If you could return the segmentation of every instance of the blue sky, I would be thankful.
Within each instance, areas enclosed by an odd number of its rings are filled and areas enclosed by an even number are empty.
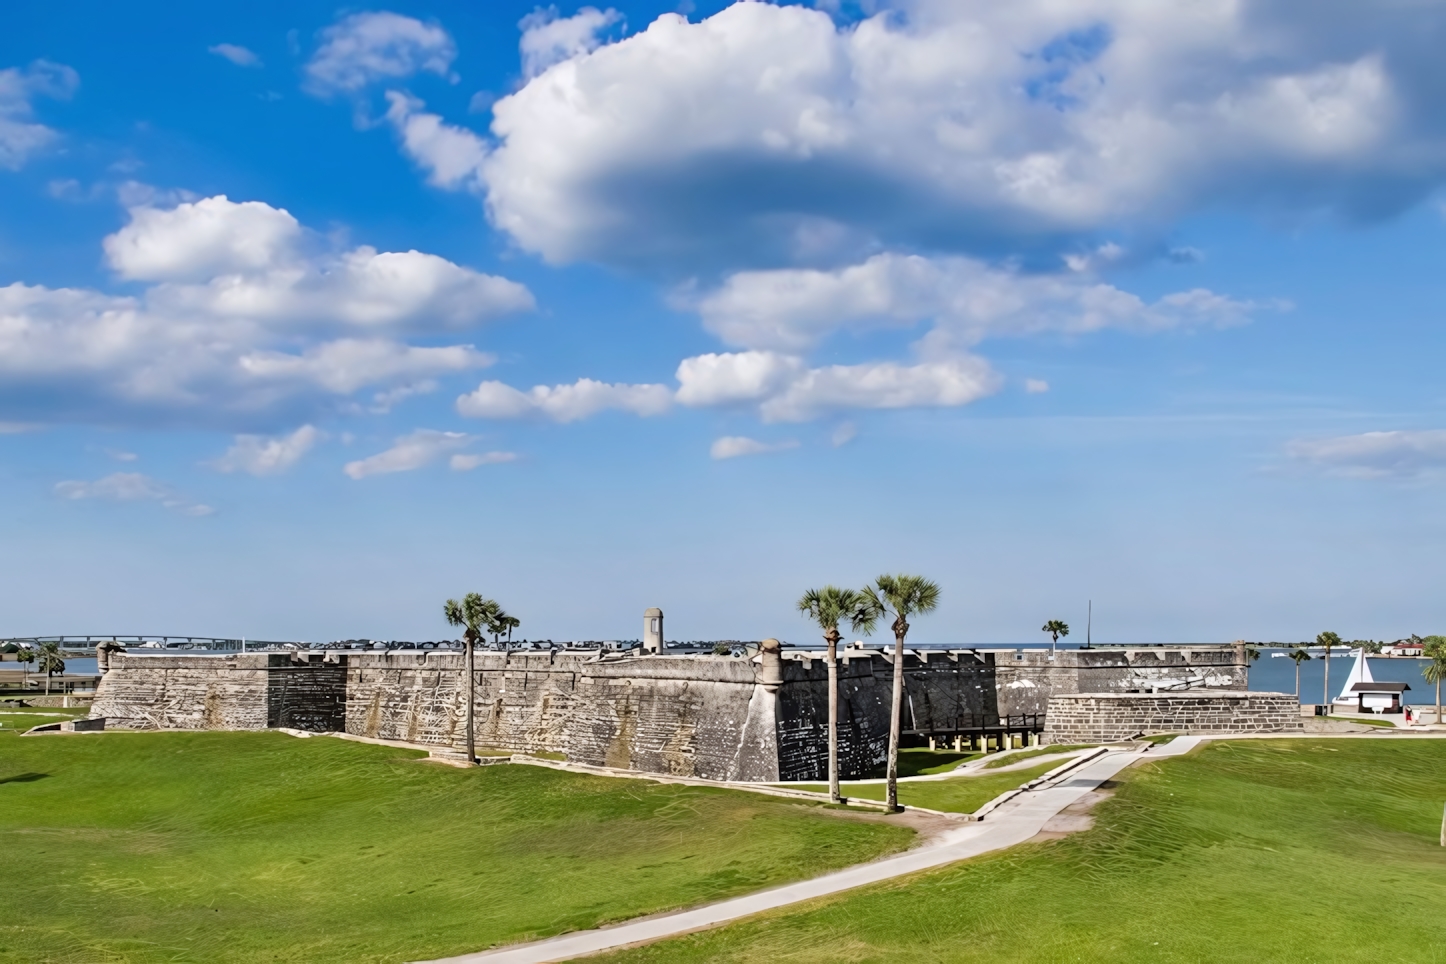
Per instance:
[[[441,599],[475,589],[498,598],[535,639],[634,637],[645,606],[665,608],[670,638],[810,638],[791,604],[809,586],[916,570],[942,583],[941,611],[916,622],[919,639],[963,645],[1041,641],[1046,618],[1082,626],[1092,598],[1097,640],[1140,641],[1386,637],[1440,631],[1446,422],[1441,378],[1444,128],[1443,6],[1317,6],[1308,19],[1277,4],[986,3],[902,0],[898,3],[561,5],[461,2],[338,8],[328,3],[19,5],[7,11],[0,57],[0,633],[231,633],[256,638],[439,637]]]

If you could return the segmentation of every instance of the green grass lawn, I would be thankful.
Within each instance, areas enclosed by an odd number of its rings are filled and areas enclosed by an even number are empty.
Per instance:
[[[971,751],[933,750],[921,747],[899,749],[898,776],[910,776],[936,774],[951,770],[963,763],[981,757],[983,753]],[[870,778],[880,779],[886,777],[886,766],[882,764],[865,774]]]
[[[1396,728],[1396,724],[1389,720],[1358,717],[1329,716],[1328,719],[1382,728]]]
[[[1007,766],[1040,756],[1094,748],[1098,744],[1078,744],[1076,745],[1054,745],[1012,753],[1000,756],[984,764],[984,769],[992,769]]]
[[[462,769],[417,761],[419,752],[323,738],[299,739],[275,733],[128,733],[25,737],[0,731],[0,860],[5,885],[0,907],[0,962],[328,962],[405,961],[464,952],[740,894],[903,849],[914,835],[904,828],[840,818],[826,808],[741,792],[586,776],[519,764]]]
[[[1023,770],[997,774],[959,777],[945,780],[898,784],[899,802],[906,806],[913,806],[946,812],[971,813],[999,795],[1041,775],[1060,765],[1063,761],[1054,761]],[[886,794],[886,785],[881,783],[845,783],[840,785],[843,797],[884,801]],[[801,786],[797,788],[827,793],[827,784]]]
[[[38,725],[55,722],[62,722],[89,715],[89,710],[82,708],[74,709],[68,708],[30,707],[13,708],[5,707],[0,709],[0,732],[19,733]]]
[[[1030,845],[680,939],[609,956],[611,964],[771,961],[805,964],[845,962],[1241,962],[1443,962],[1446,957],[1446,854],[1438,841],[1446,792],[1446,740],[1253,740],[1208,744],[1187,757],[1159,760],[1125,772],[1116,796],[1099,805],[1095,829],[1056,841]]]

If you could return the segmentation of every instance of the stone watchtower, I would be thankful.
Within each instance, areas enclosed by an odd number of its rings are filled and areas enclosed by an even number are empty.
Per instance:
[[[663,619],[663,611],[658,608],[650,608],[645,611],[644,618],[644,630],[642,638],[642,651],[646,653],[661,654],[664,650]]]

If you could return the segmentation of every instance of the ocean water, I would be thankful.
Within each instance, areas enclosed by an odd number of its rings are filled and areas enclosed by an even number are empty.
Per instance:
[[[1378,682],[1406,682],[1411,688],[1403,694],[1403,704],[1435,705],[1435,686],[1427,683],[1422,674],[1427,661],[1414,659],[1371,657],[1368,661],[1372,676]],[[1295,694],[1296,690],[1295,663],[1284,655],[1275,658],[1272,653],[1287,651],[1265,649],[1250,667],[1249,690]],[[1322,699],[1325,668],[1325,660],[1318,654],[1300,665],[1300,693],[1302,701],[1308,703],[1329,702]],[[1338,698],[1354,663],[1354,655],[1349,649],[1333,650],[1330,661],[1330,699]],[[1048,645],[1010,647],[1024,649],[1047,649]],[[1060,644],[1059,649],[1078,649],[1077,645]],[[923,644],[918,648],[952,648]]]
[[[1371,675],[1377,682],[1405,682],[1411,687],[1403,696],[1403,702],[1409,704],[1435,704],[1435,686],[1427,683],[1422,674],[1427,660],[1376,657],[1368,659]],[[1272,657],[1272,650],[1265,650],[1251,666],[1249,689],[1257,691],[1295,693],[1295,663],[1284,656]],[[1324,658],[1315,657],[1301,664],[1300,682],[1302,702],[1322,703],[1325,666]],[[1354,657],[1349,651],[1333,652],[1330,661],[1330,699],[1338,698],[1354,663]]]

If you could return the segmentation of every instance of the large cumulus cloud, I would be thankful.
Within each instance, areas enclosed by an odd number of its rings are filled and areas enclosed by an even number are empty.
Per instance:
[[[1446,16],[1439,3],[1298,5],[1256,0],[1196,0],[1141,4],[1117,0],[989,2],[982,0],[910,0],[855,25],[841,26],[820,10],[743,1],[699,23],[667,14],[637,34],[555,64],[494,106],[493,143],[478,142],[475,180],[494,221],[523,247],[557,263],[582,259],[677,269],[680,264],[737,266],[848,260],[878,248],[936,249],[988,254],[1052,249],[1114,227],[1154,230],[1201,206],[1237,202],[1294,212],[1329,210],[1354,218],[1388,214],[1430,192],[1446,172],[1446,142],[1437,105],[1446,83],[1436,61]],[[414,102],[393,121],[428,115]],[[420,164],[431,165],[423,144],[408,142]]]
[[[128,224],[103,242],[108,264],[119,277],[148,284],[138,296],[14,283],[0,288],[0,418],[31,422],[79,421],[117,424],[166,422],[206,425],[268,425],[347,405],[350,396],[365,389],[392,390],[442,375],[486,367],[493,358],[468,344],[416,344],[416,339],[470,329],[500,315],[532,308],[532,296],[523,286],[417,251],[380,253],[368,247],[335,250],[282,210],[260,202],[237,202],[218,196],[169,208],[137,207]]]

